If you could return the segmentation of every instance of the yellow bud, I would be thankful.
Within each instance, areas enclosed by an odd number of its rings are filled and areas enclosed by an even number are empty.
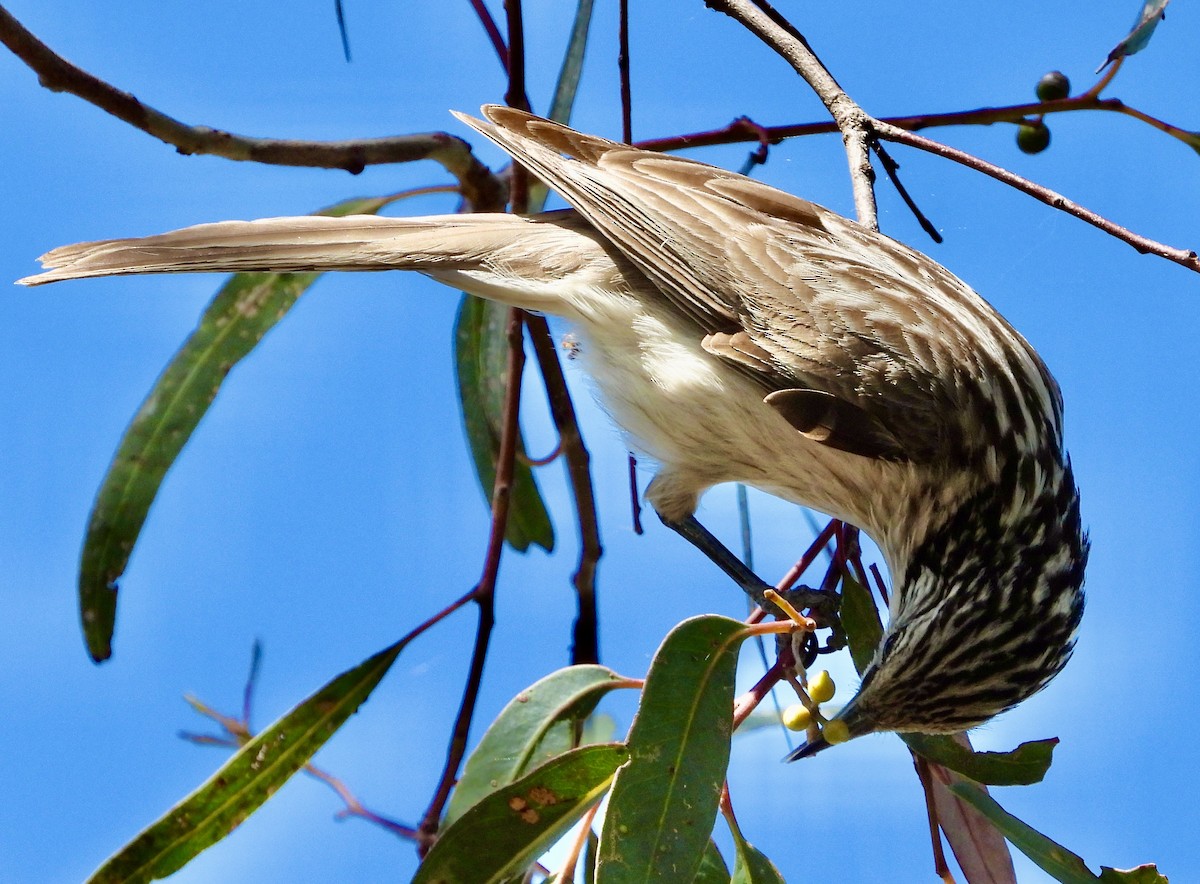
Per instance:
[[[809,681],[808,692],[813,701],[820,703],[827,702],[832,699],[836,691],[836,685],[827,671],[821,670],[814,675]]]
[[[797,703],[789,706],[782,712],[782,720],[784,725],[789,729],[795,731],[803,731],[807,729],[812,720],[810,711],[802,705]]]
[[[822,735],[828,744],[833,744],[843,743],[850,739],[849,729],[844,721],[835,719],[827,723],[822,731]]]

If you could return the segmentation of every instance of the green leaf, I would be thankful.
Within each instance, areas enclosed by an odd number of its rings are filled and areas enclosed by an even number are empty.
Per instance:
[[[1168,884],[1168,879],[1158,871],[1155,864],[1145,864],[1129,870],[1119,870],[1103,866],[1099,880],[1105,884]]]
[[[567,831],[606,790],[617,768],[628,759],[628,752],[622,744],[582,747],[553,759],[513,783],[497,791],[465,812],[455,823],[444,830],[419,868],[412,884],[489,884],[526,868]]]
[[[1165,8],[1170,0],[1145,0],[1130,32],[1110,51],[1102,68],[1106,65],[1122,57],[1131,55],[1143,50],[1150,40],[1159,22],[1165,18]]]
[[[734,682],[738,646],[747,633],[744,624],[724,617],[702,616],[684,621],[669,634],[655,656],[643,690],[642,702],[629,734],[630,761],[617,773],[601,836],[597,880],[603,884],[628,884],[632,882],[692,882],[697,874],[713,825],[730,752]]]
[[[530,767],[544,760],[538,751],[555,723],[571,724],[588,716],[604,694],[626,682],[608,668],[597,665],[579,665],[565,668],[546,676],[514,698],[493,722],[468,760],[447,809],[443,826],[452,823],[486,796],[512,782]]]
[[[199,324],[161,374],[125,432],[93,505],[81,558],[79,581],[80,614],[89,653],[97,663],[110,657],[118,593],[117,579],[123,574],[145,519],[165,476],[211,404],[230,370],[259,343],[321,274],[315,273],[250,273],[233,275],[206,310]],[[396,197],[350,200],[318,213],[328,215],[373,214]]]
[[[715,842],[710,839],[702,857],[701,862],[694,879],[693,884],[730,884],[730,872]]]
[[[1053,749],[1059,743],[1057,738],[1025,742],[1009,752],[981,752],[973,751],[956,742],[952,737],[920,734],[901,734],[900,736],[911,749],[929,760],[942,765],[978,783],[1001,786],[1014,785],[1028,785],[1042,781],[1052,762]]]
[[[883,634],[883,626],[870,591],[847,574],[843,576],[840,612],[841,621],[846,634],[852,659],[858,674],[862,675],[870,663]]]
[[[152,881],[174,873],[202,851],[225,837],[268,799],[290,777],[308,763],[309,759],[368,698],[410,639],[406,638],[392,645],[334,679],[239,749],[210,779],[112,857],[89,879],[90,884]]]
[[[734,840],[736,854],[734,871],[729,884],[786,884],[782,875],[774,864],[765,855],[746,840],[732,814],[726,814],[726,821]]]
[[[989,795],[976,785],[964,782],[950,785],[949,789],[981,813],[1016,847],[1051,877],[1064,884],[1091,884],[1099,879],[1086,866],[1080,857],[1050,839],[1006,811]]]
[[[456,362],[460,401],[466,434],[485,499],[490,504],[495,481],[507,370],[507,319],[509,307],[464,294],[456,322]],[[523,552],[533,543],[550,552],[555,544],[553,526],[530,467],[523,458],[525,449],[523,437],[518,437],[518,457],[514,466],[506,540],[516,550]]]
[[[564,124],[569,123],[572,109],[580,80],[594,4],[593,0],[579,0],[566,52],[560,70],[549,112],[548,118]],[[532,211],[540,210],[540,205],[535,209],[531,206]]]
[[[922,779],[928,800],[932,802],[938,824],[968,882],[987,882],[991,884],[1017,884],[1009,846],[1003,835],[976,809],[950,790],[950,785],[964,781],[963,776],[940,764],[925,762],[929,780]],[[972,747],[966,733],[950,737],[969,751]]]

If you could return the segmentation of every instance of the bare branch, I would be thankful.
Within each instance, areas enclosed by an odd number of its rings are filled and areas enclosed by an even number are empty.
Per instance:
[[[1194,250],[1171,247],[1135,233],[1082,206],[1059,193],[1022,177],[1008,170],[955,148],[888,124],[876,120],[876,134],[881,138],[921,149],[985,174],[1013,187],[1052,207],[1066,212],[1129,244],[1140,253],[1160,256],[1196,272],[1200,272],[1200,258]]]
[[[874,175],[868,149],[872,134],[873,120],[846,93],[820,61],[802,36],[763,0],[706,0],[709,7],[729,15],[744,25],[791,64],[812,88],[828,109],[842,135],[848,159],[857,218],[860,223],[873,229],[878,229],[877,212],[873,188]]]
[[[495,589],[509,516],[519,422],[519,409],[524,359],[522,340],[524,310],[509,308],[508,337],[509,347],[503,417],[492,500],[492,518],[482,574],[471,594],[478,607],[479,617],[468,675],[459,709],[454,724],[444,766],[433,796],[418,827],[418,852],[423,858],[434,842],[446,803],[457,780],[459,768],[466,754],[467,742],[481,686],[494,623]]]
[[[206,154],[233,160],[277,165],[343,169],[356,175],[367,166],[429,159],[439,163],[459,180],[463,195],[472,205],[495,201],[503,186],[473,154],[466,141],[444,132],[330,142],[248,137],[204,126],[190,126],[144,103],[128,92],[122,91],[59,56],[23,26],[4,7],[0,6],[0,41],[38,75],[40,83],[49,90],[74,94],[130,125],[175,147],[181,155]]]
[[[1060,113],[1096,110],[1121,114],[1140,120],[1200,151],[1200,135],[1154,117],[1115,98],[1100,99],[1089,91],[1078,96],[1051,101],[987,107],[951,112],[941,112],[878,118],[879,122],[911,131],[940,127],[967,125],[990,125],[996,123],[1024,124],[1031,118]],[[681,135],[638,141],[635,146],[648,150],[663,152],[682,149],[756,141],[760,143],[777,144],[789,138],[838,132],[836,122],[824,121],[772,126],[762,126],[743,116],[724,127]]]

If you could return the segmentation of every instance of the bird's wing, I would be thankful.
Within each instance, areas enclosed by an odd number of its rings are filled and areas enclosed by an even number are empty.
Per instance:
[[[1003,370],[1054,385],[1025,341],[971,289],[930,258],[821,207],[748,178],[688,159],[652,153],[574,130],[511,108],[484,107],[485,121],[459,117],[505,149],[565,199],[652,280],[705,337],[705,347],[758,379],[768,391],[797,391],[767,399],[800,430],[840,448],[875,457],[942,458],[970,447],[963,410],[987,405],[981,381]],[[1029,363],[1010,367],[1014,343]],[[819,428],[830,418],[843,428],[836,434]]]

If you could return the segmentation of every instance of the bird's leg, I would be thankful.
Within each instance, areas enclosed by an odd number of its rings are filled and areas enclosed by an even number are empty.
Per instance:
[[[664,524],[685,538],[720,568],[760,607],[776,616],[783,613],[765,597],[766,590],[775,588],[760,578],[750,569],[691,514],[675,521],[659,515]],[[823,621],[834,614],[830,604],[836,605],[836,596],[806,586],[780,593],[797,609],[811,608],[821,612]]]

